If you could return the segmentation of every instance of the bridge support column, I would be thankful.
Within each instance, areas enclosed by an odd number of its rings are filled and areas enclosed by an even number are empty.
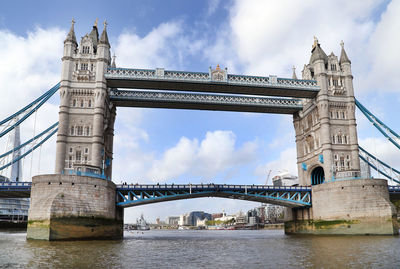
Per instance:
[[[397,214],[395,206],[390,202],[387,181],[382,179],[357,179],[355,180],[346,180],[326,183],[318,185],[312,187],[312,208],[308,209],[292,209],[291,216],[291,220],[285,221],[285,234],[292,234],[351,235],[395,235],[399,234],[399,229],[397,219]]]
[[[123,209],[116,207],[116,185],[110,181],[85,176],[63,175],[40,175],[32,178],[31,200],[28,218],[28,222],[27,239],[50,240],[70,240],[93,239],[115,239],[122,238],[123,234]]]

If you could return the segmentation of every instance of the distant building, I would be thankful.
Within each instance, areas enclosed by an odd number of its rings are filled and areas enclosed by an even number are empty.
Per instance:
[[[180,217],[178,216],[169,216],[165,219],[167,220],[165,221],[167,225],[172,225],[170,226],[178,225],[179,223]]]
[[[298,177],[290,174],[290,173],[286,171],[287,172],[282,172],[276,175],[272,178],[273,185],[276,186],[296,186],[299,184]]]
[[[369,164],[361,159],[360,160],[360,167],[361,177],[364,178],[371,178],[371,168]],[[366,157],[368,161],[370,161],[368,156]]]
[[[207,213],[206,213],[203,211],[194,211],[189,213],[181,215],[180,216],[179,223],[177,223],[181,226],[196,226],[198,221],[198,220],[203,221],[204,219],[209,220],[211,220],[211,214]]]
[[[11,223],[23,223],[25,226],[27,223],[28,213],[30,202],[29,198],[2,198],[0,201],[0,223],[10,223],[2,226],[7,227],[7,226],[12,227]],[[0,174],[0,182],[18,182],[22,181],[22,175],[21,160],[13,163],[11,167],[11,174],[10,179]],[[20,130],[18,125],[14,130],[12,138],[12,148],[15,149],[21,145],[20,140]],[[12,160],[19,158],[21,153],[18,149],[12,153]]]
[[[214,219],[219,218],[223,216],[223,213],[215,213],[210,216],[212,216],[212,220],[216,220]]]
[[[235,215],[228,215],[224,212],[226,211],[223,211],[222,216],[218,218],[213,219],[217,221],[221,221],[223,222],[228,221],[233,219],[236,220],[237,216]]]

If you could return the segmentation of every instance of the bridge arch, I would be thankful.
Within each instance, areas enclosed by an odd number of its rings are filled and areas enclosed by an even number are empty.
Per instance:
[[[117,185],[117,198],[118,196],[117,206],[125,208],[147,204],[171,201],[176,200],[197,198],[206,197],[214,197],[244,200],[279,205],[293,208],[298,207],[311,206],[311,188],[302,186],[284,187],[277,187],[261,185],[223,185],[219,184],[195,185],[190,184],[180,185],[169,185]]]
[[[311,184],[313,185],[317,185],[323,183],[325,180],[325,176],[324,169],[320,166],[318,166],[314,168],[311,173]]]

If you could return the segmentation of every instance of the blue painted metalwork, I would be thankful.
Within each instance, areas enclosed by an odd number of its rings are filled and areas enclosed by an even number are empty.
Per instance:
[[[17,126],[19,125],[29,117],[43,105],[54,93],[58,91],[60,84],[61,83],[58,83],[52,88],[47,92],[36,100],[27,106],[16,113],[8,117],[0,123],[1,124],[7,122],[13,118],[28,110],[30,108],[32,108],[31,110],[15,123],[11,126],[9,127],[5,130],[0,133],[0,138],[7,134]],[[33,108],[32,107],[32,106],[37,103],[37,105]]]
[[[172,184],[142,185],[131,185],[117,185],[117,192],[119,199],[117,205],[123,207],[129,207],[152,203],[176,200],[181,199],[186,199],[202,197],[222,197],[226,198],[248,200],[252,201],[276,204],[291,207],[296,207],[311,206],[311,187],[278,187],[262,185],[246,185],[198,184],[194,184],[176,185]]]
[[[370,153],[368,152],[360,146],[359,145],[359,149],[361,153],[359,156],[364,162],[368,163],[369,166],[387,178],[394,181],[395,182],[400,184],[400,171],[394,168],[393,168]],[[378,165],[382,165],[381,166],[382,169],[379,169]],[[364,153],[367,156],[363,156]],[[393,176],[389,175],[391,174],[395,176]]]
[[[394,131],[380,120],[366,108],[356,99],[355,98],[355,103],[356,105],[360,110],[375,127],[393,144],[398,148],[400,149],[400,144],[395,141],[394,139],[400,139],[400,136]]]
[[[163,70],[162,74],[157,74],[157,70],[147,69],[116,68],[111,68],[109,67],[105,75],[106,78],[129,78],[146,79],[169,80],[196,81],[208,82],[213,80],[210,73],[202,72],[174,71],[168,70]],[[274,84],[269,77],[251,76],[227,74],[227,83],[236,84],[263,85],[262,86]],[[276,78],[277,80],[276,84],[279,86],[288,87],[301,87],[313,90],[319,90],[316,80],[302,80],[298,79]]]
[[[4,182],[0,183],[0,197],[3,198],[28,198],[30,197],[31,187],[32,182]]]
[[[319,154],[318,159],[319,157],[319,162],[321,163],[325,163],[324,162],[323,154]]]
[[[60,85],[60,83],[58,83],[52,88],[46,92],[38,98],[23,108],[17,112],[11,115],[5,119],[1,121],[0,120],[0,125],[2,125],[7,122],[11,120],[27,110],[37,103],[41,100],[49,95],[53,95],[54,93],[54,89],[56,88],[58,89]]]
[[[42,132],[31,139],[27,141],[19,146],[5,153],[0,155],[0,159],[12,153],[17,151],[26,146],[35,140],[41,137],[46,133],[50,131],[51,129],[55,128],[58,124],[58,122],[57,122]]]
[[[4,164],[1,168],[0,166],[0,171],[6,168],[16,162],[20,160],[32,152],[39,147],[51,137],[58,131],[58,128],[55,129],[41,141],[23,154],[22,154],[5,165]]]
[[[311,174],[311,181],[312,185],[316,185],[321,184],[325,181],[324,171],[322,167],[315,167]]]
[[[73,175],[82,176],[92,177],[107,180],[112,180],[108,177],[107,177],[103,174],[99,174],[90,172],[82,171],[71,170],[67,170],[67,173],[64,173],[64,171],[61,172],[61,174]]]
[[[222,87],[234,87],[237,89],[251,88],[266,89],[280,89],[280,91],[273,94],[269,91],[264,92],[260,91],[254,92],[253,90],[244,94],[260,95],[289,96],[291,97],[312,98],[316,96],[320,89],[315,80],[307,80],[278,78],[274,76],[267,77],[226,74],[227,70],[219,69],[219,76],[213,76],[214,70],[210,69],[208,73],[204,72],[173,71],[161,69],[141,69],[119,68],[108,68],[105,73],[105,77],[110,87],[115,88],[157,89],[163,90],[168,89],[173,90],[178,88],[185,91],[210,91],[205,88],[213,87],[212,92],[240,93],[236,91],[224,91]],[[176,86],[179,82],[179,87]],[[188,85],[191,85],[189,90]],[[198,85],[195,87],[191,86]]]
[[[265,110],[276,111],[280,113],[285,113],[292,114],[303,109],[302,102],[300,99],[286,98],[274,98],[254,96],[245,96],[225,94],[224,95],[216,94],[184,93],[155,91],[123,90],[117,90],[115,89],[110,91],[110,100],[119,105],[129,104],[133,102],[140,104],[146,103],[150,102],[151,107],[164,107],[166,103],[169,107],[174,108],[173,103],[179,108],[188,108],[195,107],[195,109],[224,110],[232,111],[233,110],[242,111],[244,106],[248,111],[249,109],[255,112],[266,112]]]
[[[307,171],[307,164],[303,162],[302,165],[302,169],[305,171]]]

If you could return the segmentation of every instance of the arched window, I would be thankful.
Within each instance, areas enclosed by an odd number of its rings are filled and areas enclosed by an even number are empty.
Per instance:
[[[338,144],[342,144],[342,137],[340,133],[337,137],[337,142]]]
[[[88,107],[91,107],[92,106],[92,102],[90,98],[88,101]]]
[[[84,102],[83,98],[80,102],[80,107],[83,107],[84,106]]]
[[[308,147],[310,152],[314,150],[314,139],[310,134],[306,139],[307,145]]]
[[[73,107],[76,107],[76,99],[73,99]]]

